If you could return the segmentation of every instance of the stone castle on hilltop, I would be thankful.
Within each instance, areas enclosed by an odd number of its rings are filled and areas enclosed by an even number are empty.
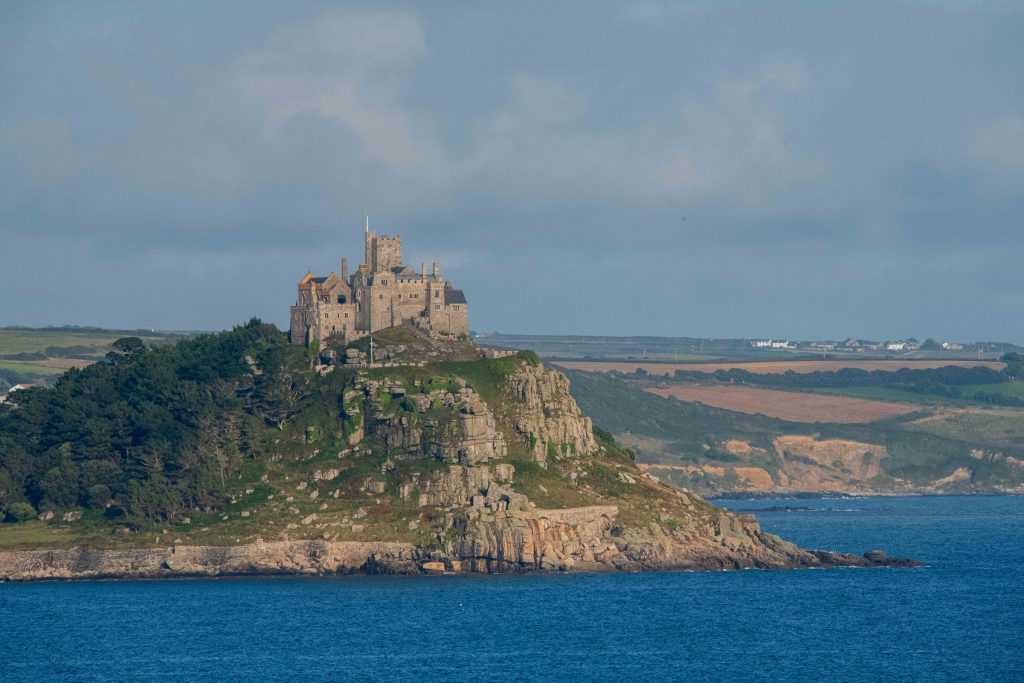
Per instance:
[[[295,344],[331,340],[348,342],[382,329],[409,323],[432,335],[459,337],[469,334],[468,307],[464,293],[441,278],[439,264],[435,261],[429,274],[423,261],[419,273],[402,264],[401,236],[375,235],[366,224],[364,261],[350,277],[346,258],[342,258],[340,275],[334,272],[325,277],[317,277],[310,271],[298,283],[298,295],[290,316],[290,340]]]

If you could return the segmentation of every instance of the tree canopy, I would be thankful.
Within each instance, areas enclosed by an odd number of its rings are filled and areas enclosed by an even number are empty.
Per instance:
[[[226,333],[201,335],[170,345],[149,349],[137,336],[118,339],[105,362],[64,373],[53,388],[29,388],[0,408],[0,510],[10,518],[24,518],[27,504],[36,510],[77,506],[111,509],[156,520],[172,520],[185,511],[216,505],[222,497],[225,478],[237,469],[252,445],[251,423],[262,425],[271,411],[271,422],[282,419],[275,381],[287,346],[283,335],[274,327],[255,319]],[[271,369],[258,378],[251,365]]]

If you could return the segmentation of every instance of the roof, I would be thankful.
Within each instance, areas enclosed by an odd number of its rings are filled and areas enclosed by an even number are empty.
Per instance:
[[[396,266],[391,269],[391,271],[398,280],[415,280],[420,279],[421,275],[408,266]]]
[[[326,281],[329,277],[314,277],[313,276],[312,281],[316,283],[321,284]]]
[[[445,304],[466,304],[467,302],[463,291],[461,290],[450,288],[445,288]]]

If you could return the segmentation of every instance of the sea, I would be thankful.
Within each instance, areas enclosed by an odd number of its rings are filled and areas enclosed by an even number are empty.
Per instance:
[[[392,680],[535,681],[1024,681],[1024,497],[868,497],[843,499],[720,501],[732,510],[754,510],[764,528],[804,546],[859,553],[874,548],[925,562],[917,569],[855,569],[492,576],[364,577],[75,582],[0,584],[0,681],[388,681]]]

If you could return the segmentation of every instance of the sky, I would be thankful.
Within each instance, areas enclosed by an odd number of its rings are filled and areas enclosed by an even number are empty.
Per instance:
[[[1024,340],[1024,3],[972,2],[587,2],[275,3],[233,2],[100,3],[3,2],[0,18],[0,325],[76,325],[191,330],[224,329],[254,316],[285,326],[298,281],[311,266],[318,275],[361,260],[365,212],[377,233],[401,234],[407,263],[440,260],[443,275],[467,292],[473,330],[523,333],[733,337]]]

